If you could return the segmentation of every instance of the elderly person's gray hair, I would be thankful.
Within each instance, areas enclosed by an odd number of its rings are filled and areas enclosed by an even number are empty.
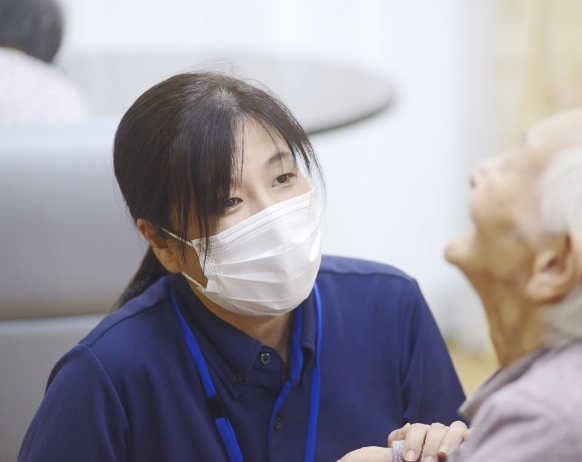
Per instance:
[[[542,225],[545,230],[553,234],[560,234],[576,232],[582,234],[582,145],[566,150],[559,154],[551,163],[543,177],[541,185],[540,208]],[[573,339],[582,339],[582,281],[571,293],[562,300],[548,307],[542,311],[542,320],[548,329],[548,343]]]
[[[51,63],[60,47],[62,37],[63,23],[61,11],[55,0],[0,0],[0,47],[14,48],[36,58]]]

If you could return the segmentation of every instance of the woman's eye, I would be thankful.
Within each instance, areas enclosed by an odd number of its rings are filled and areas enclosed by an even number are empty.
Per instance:
[[[226,202],[225,200],[224,206],[226,209],[230,209],[234,207],[240,203],[241,201],[241,199],[237,198],[229,198]]]
[[[293,175],[294,174],[288,173],[281,175],[275,179],[275,183],[279,185],[281,185],[289,182],[291,179]]]

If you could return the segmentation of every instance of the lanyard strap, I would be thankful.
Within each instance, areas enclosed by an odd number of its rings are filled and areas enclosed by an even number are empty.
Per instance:
[[[206,400],[212,412],[217,428],[225,446],[231,462],[244,462],[232,425],[226,416],[220,400],[218,396],[203,356],[194,335],[179,309],[173,291],[170,290],[171,301],[179,322],[182,332],[191,355],[200,376],[206,395]],[[311,388],[309,420],[305,456],[305,462],[312,462],[314,455],[319,404],[320,384],[319,361],[320,355],[322,330],[321,301],[317,283],[314,288],[317,322],[316,355]],[[287,392],[276,402],[281,403]],[[288,392],[291,387],[285,387]],[[278,409],[277,405],[274,414]]]
[[[243,462],[242,455],[232,426],[230,422],[226,417],[204,359],[198,344],[192,332],[180,311],[177,304],[173,291],[170,291],[172,303],[176,313],[185,339],[193,360],[198,371],[206,394],[206,399],[212,411],[216,424],[218,430],[228,453],[231,462]]]
[[[320,356],[322,332],[322,324],[321,301],[317,283],[314,286],[314,292],[316,305],[317,327],[315,367],[313,372],[311,393],[310,398],[310,409],[308,425],[308,434],[304,462],[312,462],[314,458],[317,425],[319,405],[320,387]]]

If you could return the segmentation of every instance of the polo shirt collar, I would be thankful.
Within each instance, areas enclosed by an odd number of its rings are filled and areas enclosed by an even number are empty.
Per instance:
[[[250,372],[262,349],[269,348],[221,319],[208,310],[193,292],[185,278],[181,275],[173,275],[171,283],[179,308],[198,342],[208,367],[216,373],[233,398],[237,398],[245,389]],[[313,291],[302,305],[300,318],[301,323],[299,343],[300,351],[292,351],[292,366],[298,364],[300,368],[299,380],[303,379],[303,373],[312,362],[315,355],[316,317]],[[299,321],[295,315],[293,322]]]

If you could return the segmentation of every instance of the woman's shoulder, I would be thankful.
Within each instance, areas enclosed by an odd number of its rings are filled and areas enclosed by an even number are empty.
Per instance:
[[[323,256],[317,282],[323,297],[330,303],[335,303],[341,310],[342,316],[352,313],[357,317],[361,317],[363,312],[375,312],[383,318],[394,318],[403,323],[409,322],[416,322],[430,314],[419,287],[415,280],[395,267],[382,263],[342,257],[330,256]]]
[[[79,343],[91,349],[98,359],[116,358],[123,360],[124,354],[133,354],[149,344],[163,344],[163,338],[173,337],[173,312],[169,296],[171,276],[161,278],[140,295],[129,301],[116,311],[107,316],[84,338]]]
[[[411,283],[414,283],[414,279],[402,271],[393,266],[387,264],[366,260],[337,256],[323,255],[319,272],[321,274],[344,276],[381,276]]]
[[[142,294],[131,300],[115,312],[107,316],[76,346],[61,358],[52,371],[49,383],[63,381],[77,384],[100,383],[106,388],[110,386],[123,396],[123,390],[146,389],[140,385],[146,375],[153,381],[163,381],[165,376],[170,376],[182,366],[182,355],[178,354],[181,348],[179,327],[169,298],[170,276],[155,283]]]
[[[344,293],[348,300],[354,295],[361,302],[363,293],[366,299],[373,303],[373,300],[383,300],[383,304],[389,304],[401,306],[419,302],[424,304],[424,300],[417,282],[401,270],[386,264],[371,261],[335,256],[323,256],[317,280],[319,286],[325,291],[331,291],[339,294]]]

